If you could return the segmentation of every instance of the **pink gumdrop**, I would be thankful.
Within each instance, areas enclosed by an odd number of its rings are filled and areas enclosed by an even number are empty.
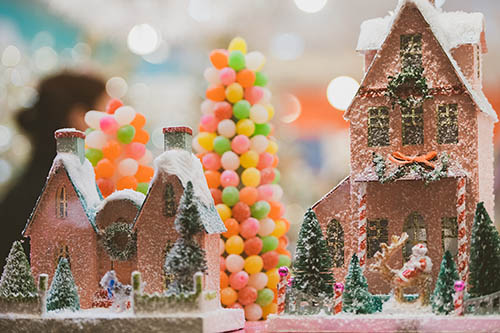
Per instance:
[[[218,123],[217,119],[214,115],[208,114],[201,116],[201,124],[206,131],[211,132],[215,132],[217,128]]]
[[[225,67],[219,71],[219,76],[221,83],[223,83],[225,85],[229,85],[235,82],[236,78],[236,73],[234,69],[229,67]]]
[[[265,273],[261,272],[259,272],[251,275],[248,282],[248,286],[252,287],[258,290],[260,290],[266,287],[268,281],[268,277]]]
[[[220,271],[225,271],[226,268],[225,259],[223,256],[220,256]]]
[[[256,219],[251,217],[247,219],[240,225],[240,234],[243,238],[248,239],[249,239],[256,236],[258,232],[260,225],[259,221]]]
[[[230,306],[229,307],[229,308],[234,309],[243,309],[243,307],[240,303],[236,302]]]
[[[257,321],[261,318],[263,313],[262,309],[258,304],[254,303],[248,305],[246,305],[244,309],[245,311],[245,318],[249,321]]]
[[[231,170],[226,170],[221,174],[220,179],[221,185],[224,187],[232,186],[236,187],[239,183],[239,177],[237,173],[235,171]]]
[[[256,289],[252,287],[245,287],[238,292],[238,302],[243,305],[247,305],[255,302],[258,294]]]
[[[137,142],[133,142],[129,144],[128,144],[125,149],[128,156],[136,160],[137,160],[141,159],[144,155],[146,151],[146,148],[144,144]]]
[[[273,187],[269,184],[265,184],[263,185],[262,185],[257,188],[258,192],[258,200],[260,200],[271,201],[271,200],[273,196],[273,191],[274,193]]]
[[[257,167],[260,170],[267,168],[269,168],[272,166],[274,158],[273,155],[267,152],[266,152],[259,154],[259,161]]]
[[[221,239],[220,238],[219,245],[219,255],[221,255],[222,256],[225,251],[225,244],[223,240]]]
[[[233,151],[239,154],[242,154],[248,151],[251,143],[248,137],[244,135],[240,134],[233,138],[232,142],[231,143],[231,147]]]
[[[218,189],[214,188],[211,188],[210,191],[215,204],[216,205],[222,203],[222,191]]]
[[[204,155],[202,159],[202,163],[205,169],[208,170],[212,170],[217,171],[221,166],[220,156],[218,154],[214,153],[209,153],[205,155]]]
[[[119,127],[119,125],[115,119],[114,116],[105,116],[100,119],[99,124],[102,131],[107,134],[115,134]]]
[[[229,279],[229,283],[232,288],[236,290],[239,290],[243,288],[247,285],[249,278],[248,274],[244,271],[239,271],[241,272],[234,273],[230,275]]]
[[[264,92],[261,87],[257,86],[253,86],[245,89],[244,97],[249,103],[253,105],[258,103],[262,98],[264,94]]]
[[[261,176],[260,183],[263,184],[268,184],[272,183],[275,177],[275,174],[273,169],[271,168],[266,168],[261,170]]]
[[[226,269],[230,272],[235,273],[243,270],[244,264],[244,259],[239,255],[233,254],[231,254],[227,256],[226,261]]]

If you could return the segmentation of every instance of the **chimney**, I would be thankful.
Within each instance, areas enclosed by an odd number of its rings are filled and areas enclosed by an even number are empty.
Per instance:
[[[82,132],[73,128],[66,128],[55,131],[54,135],[56,140],[56,151],[59,153],[71,153],[79,157],[81,163],[83,164],[85,160],[85,142],[84,142],[86,135]]]
[[[435,0],[429,0],[430,3],[434,6],[435,6]]]
[[[192,130],[190,127],[180,126],[175,126],[171,127],[167,127],[163,128],[164,138],[164,151],[175,149],[181,149],[190,152],[192,151]]]

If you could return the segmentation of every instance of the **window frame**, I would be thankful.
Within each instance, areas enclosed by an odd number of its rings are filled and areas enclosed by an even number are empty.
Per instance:
[[[367,257],[372,258],[376,252],[381,250],[380,244],[389,242],[389,233],[388,226],[389,228],[389,223],[388,219],[384,218],[377,218],[375,219],[371,219],[367,221]]]
[[[63,219],[67,218],[68,214],[68,207],[67,192],[66,187],[65,185],[61,185],[56,192],[56,217],[59,219]]]
[[[403,258],[406,262],[411,255],[411,248],[417,244],[422,243],[427,244],[427,234],[428,236],[427,227],[424,217],[419,213],[415,211],[411,213],[406,217],[403,228],[403,231],[408,234],[408,238],[403,248]],[[414,228],[413,234],[408,231],[410,230],[409,226],[410,222]],[[423,240],[421,237],[422,233],[424,235]]]
[[[458,116],[458,103],[449,103],[447,104],[438,104],[436,108],[437,128],[437,140],[438,144],[457,144],[459,141]],[[445,117],[442,116],[444,113]]]
[[[385,106],[374,106],[368,108],[368,115],[367,119],[368,127],[368,147],[375,147],[390,146],[390,121],[389,108]],[[375,139],[382,137],[381,142]]]
[[[177,203],[175,199],[175,193],[174,189],[173,184],[169,182],[165,185],[164,194],[164,196],[163,215],[169,218],[175,216],[177,212]]]
[[[414,34],[404,34],[400,35],[400,57],[401,65],[402,69],[414,66],[422,67],[422,61],[423,37],[421,33],[416,33]]]
[[[326,239],[329,251],[332,258],[333,267],[337,268],[344,267],[345,263],[345,253],[344,255],[345,247],[345,241],[344,230],[339,220],[333,218],[328,222],[326,230]],[[332,235],[333,231],[336,233]],[[336,239],[333,238],[337,235]]]
[[[441,242],[443,254],[447,250],[449,250],[453,257],[456,258],[458,254],[458,221],[456,216],[452,217],[443,217],[441,220]],[[445,239],[452,239],[454,243],[455,250],[454,248],[452,252],[446,245]],[[445,230],[451,230],[451,236],[445,236]]]
[[[410,108],[400,108],[401,112],[401,120],[402,142],[403,146],[414,145],[424,145],[424,123],[423,106],[421,105],[416,107]]]

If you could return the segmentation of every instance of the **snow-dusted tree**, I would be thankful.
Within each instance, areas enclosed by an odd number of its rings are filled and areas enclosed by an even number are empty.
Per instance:
[[[333,291],[334,277],[332,271],[333,263],[327,245],[316,216],[312,209],[308,209],[305,215],[298,238],[296,253],[293,266],[295,273],[292,288],[311,296],[332,297]]]
[[[186,292],[194,291],[193,277],[196,272],[205,272],[207,268],[204,250],[200,247],[194,239],[195,235],[203,230],[201,219],[196,200],[198,200],[194,195],[194,191],[192,183],[188,182],[181,199],[179,208],[175,222],[174,221],[176,231],[181,235],[175,242],[166,257],[164,266],[165,272],[173,277],[167,291],[175,293]]]
[[[15,241],[13,244],[6,262],[0,282],[0,298],[18,301],[27,301],[35,299],[37,296],[37,290],[34,279],[32,275],[29,263],[21,243],[20,241]]]
[[[454,305],[453,296],[455,292],[454,287],[455,281],[459,280],[459,276],[452,256],[450,252],[446,251],[442,260],[438,277],[434,291],[431,297],[431,301],[433,312],[437,314],[448,314],[454,311]]]
[[[359,264],[359,260],[356,254],[354,254],[350,262],[348,272],[345,281],[345,288],[343,296],[343,311],[345,312],[359,314],[369,314],[377,311],[376,301],[372,294],[368,290],[368,285],[365,277]]]
[[[47,296],[47,310],[52,311],[65,309],[75,311],[80,310],[80,302],[77,290],[67,259],[64,257],[60,259]]]
[[[500,290],[500,280],[497,273],[500,272],[500,237],[491,220],[482,201],[477,206],[474,219],[474,224],[472,229],[470,255],[469,293],[472,297],[487,295]]]

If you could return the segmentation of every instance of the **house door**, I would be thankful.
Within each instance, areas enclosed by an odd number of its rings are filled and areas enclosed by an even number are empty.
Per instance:
[[[404,230],[409,236],[407,241],[403,249],[403,257],[406,262],[411,255],[413,246],[419,243],[427,243],[427,235],[424,218],[417,212],[413,212],[406,218],[404,226]]]

